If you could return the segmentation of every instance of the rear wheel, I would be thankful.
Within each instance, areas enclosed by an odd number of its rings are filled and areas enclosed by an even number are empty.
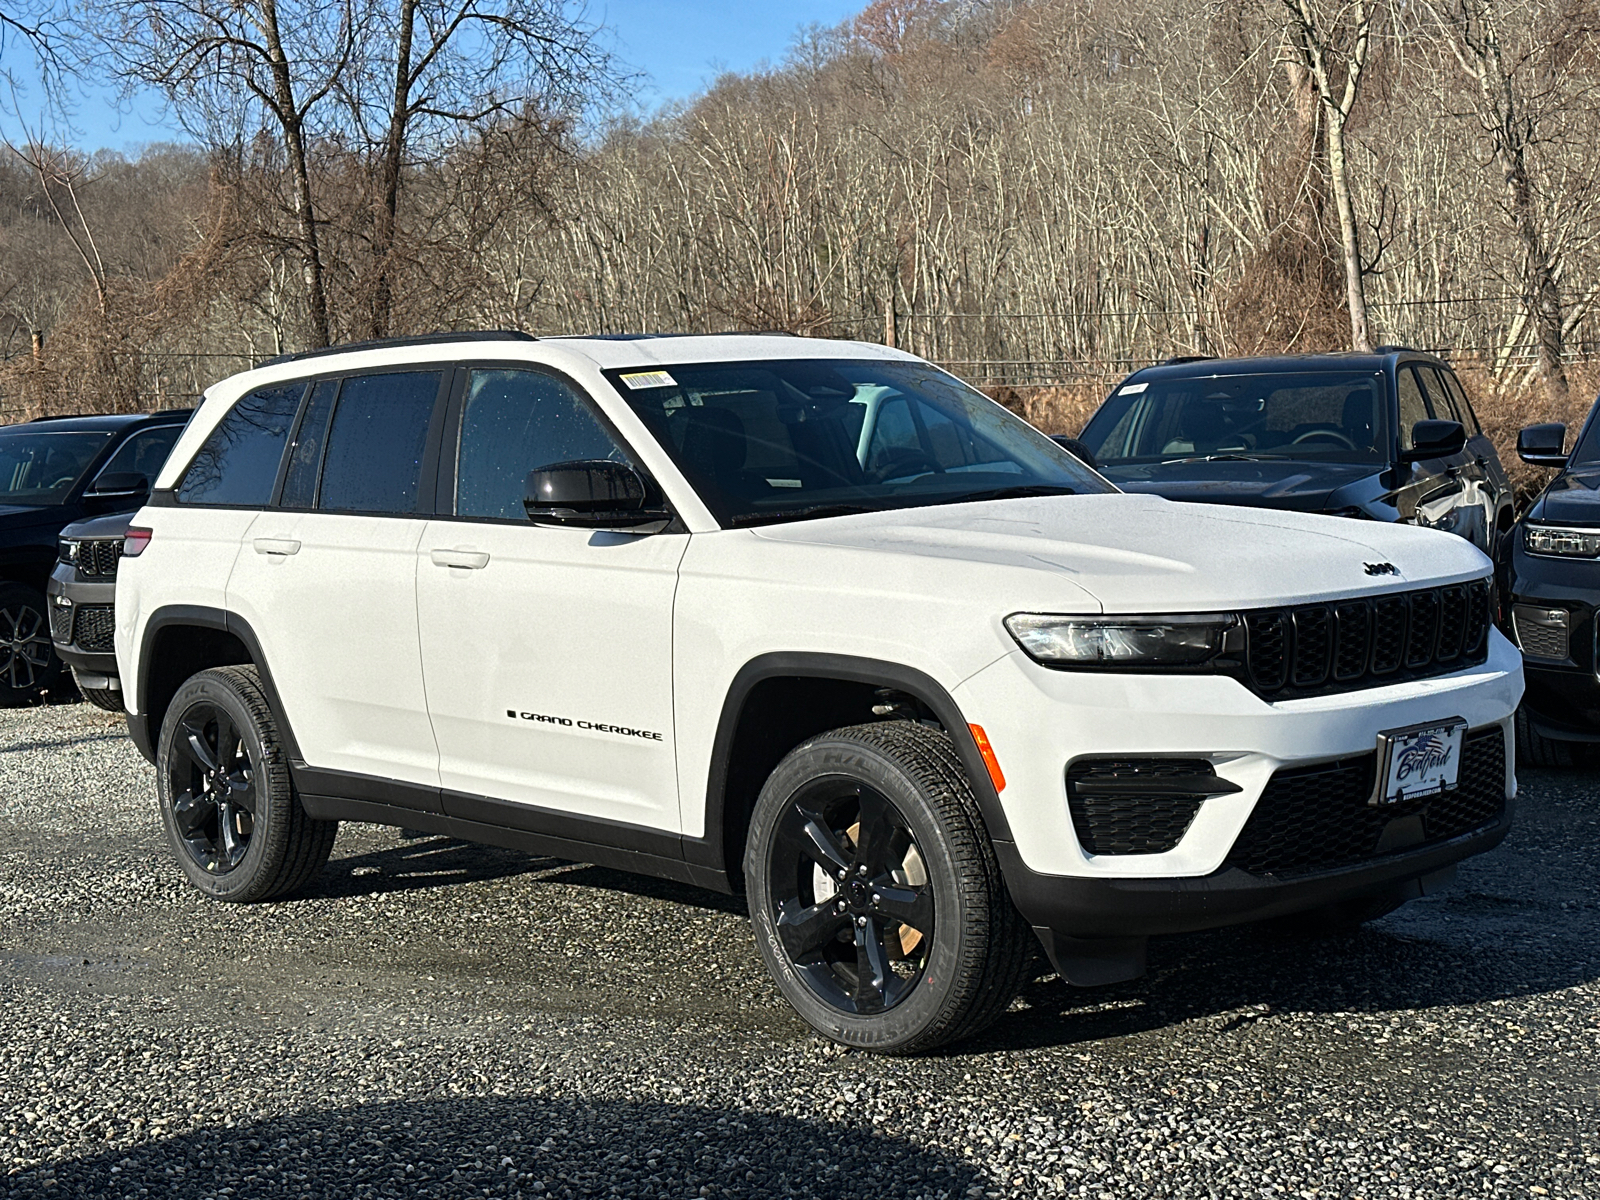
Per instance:
[[[1519,706],[1514,721],[1517,762],[1528,766],[1546,768],[1570,768],[1577,765],[1582,752],[1581,744],[1546,737],[1536,731],[1525,708]]]
[[[45,596],[22,583],[0,582],[0,705],[23,703],[36,698],[60,680],[63,668],[53,649],[47,617]]]
[[[312,820],[294,793],[276,725],[254,667],[226,667],[200,672],[183,684],[171,701],[164,719],[157,754],[158,793],[164,828],[181,868],[196,887],[214,899],[240,903],[254,902],[288,895],[308,883],[326,862],[333,845],[339,822]]]
[[[745,867],[758,947],[784,996],[817,1031],[844,1044],[898,1055],[923,1051],[977,1033],[1004,1012],[1025,979],[1037,945],[1006,891],[966,776],[945,733],[906,720],[838,729],[801,745],[782,761],[764,786],[753,813]]]

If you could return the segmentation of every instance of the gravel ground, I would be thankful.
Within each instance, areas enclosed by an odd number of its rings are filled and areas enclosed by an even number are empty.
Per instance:
[[[1289,941],[1252,928],[1156,941],[1145,980],[1088,992],[1042,978],[983,1039],[910,1062],[843,1052],[811,1035],[768,984],[736,901],[607,871],[365,826],[344,826],[332,862],[306,898],[249,909],[209,904],[181,883],[154,815],[152,774],[109,716],[84,705],[0,712],[0,1196],[617,1196],[880,1197],[1077,1196],[1600,1197],[1600,774],[1526,772],[1516,831],[1499,851],[1463,865],[1457,885],[1341,940]]]

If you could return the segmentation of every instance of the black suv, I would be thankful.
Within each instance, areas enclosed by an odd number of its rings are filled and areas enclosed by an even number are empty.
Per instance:
[[[1090,420],[1080,437],[1104,475],[1126,491],[1151,492],[1176,500],[1239,504],[1417,524],[1457,533],[1499,559],[1513,521],[1512,488],[1492,443],[1485,437],[1460,382],[1446,363],[1425,353],[1384,347],[1380,352],[1223,359],[1175,359],[1128,375]]]
[[[0,705],[20,702],[37,696],[58,682],[63,666],[52,650],[44,590],[58,555],[58,535],[65,526],[85,518],[136,510],[148,497],[150,485],[190,415],[187,410],[145,414],[55,417],[0,428]]]
[[[1517,715],[1518,758],[1538,766],[1571,766],[1583,744],[1600,743],[1600,658],[1596,614],[1600,605],[1600,436],[1592,409],[1568,454],[1564,449],[1567,428],[1559,422],[1529,426],[1518,435],[1518,454],[1526,463],[1559,469],[1522,518],[1510,543],[1510,623],[1524,659],[1526,691]]]

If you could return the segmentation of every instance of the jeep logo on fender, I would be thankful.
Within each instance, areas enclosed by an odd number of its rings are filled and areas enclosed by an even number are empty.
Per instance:
[[[663,735],[659,733],[635,728],[548,715],[506,709],[508,718],[575,728],[580,730],[614,734],[659,742],[663,741]]]

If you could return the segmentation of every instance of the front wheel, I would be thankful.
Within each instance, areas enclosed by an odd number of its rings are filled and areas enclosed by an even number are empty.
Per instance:
[[[56,683],[62,673],[63,665],[54,652],[47,618],[45,597],[34,589],[21,583],[0,582],[0,705],[19,704],[36,698]]]
[[[255,668],[234,666],[202,671],[183,684],[170,702],[162,726],[156,760],[159,803],[165,831],[182,871],[199,890],[216,900],[247,903],[288,895],[311,881],[330,855],[339,822],[314,820],[306,814],[294,792],[276,724]]]
[[[1525,707],[1519,706],[1516,712],[1514,722],[1516,762],[1520,765],[1545,768],[1570,768],[1578,764],[1581,753],[1581,744],[1545,737],[1535,729]]]
[[[1026,978],[1037,944],[1009,898],[968,781],[947,734],[906,720],[836,729],[792,750],[772,773],[755,805],[744,863],[758,948],[785,998],[819,1033],[846,1045],[893,1054],[917,1053],[975,1034],[1002,1015]]]

